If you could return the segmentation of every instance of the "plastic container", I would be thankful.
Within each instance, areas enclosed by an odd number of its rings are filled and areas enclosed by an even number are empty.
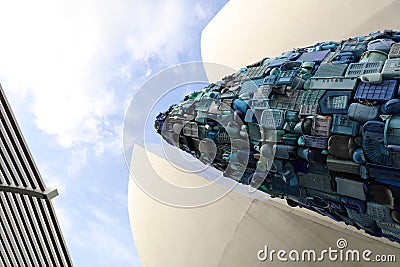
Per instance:
[[[340,195],[347,196],[361,200],[365,201],[366,199],[366,194],[365,189],[366,185],[363,182],[345,178],[339,176],[335,178],[337,187],[337,193]]]
[[[342,52],[352,52],[356,57],[360,57],[362,53],[366,51],[367,50],[367,46],[365,42],[359,42],[356,40],[346,41],[342,46],[341,49]]]
[[[350,119],[348,115],[342,114],[333,114],[333,117],[331,131],[332,134],[337,134],[351,136],[357,136],[359,132],[359,127],[360,129],[359,123]]]
[[[196,108],[195,109],[195,110],[200,111],[208,112],[209,109],[211,105],[214,101],[213,99],[201,99],[197,104]]]
[[[362,164],[366,163],[366,158],[365,156],[362,148],[357,148],[359,149],[354,150],[352,158],[355,163]]]
[[[315,90],[353,90],[356,88],[357,84],[357,78],[355,77],[345,77],[323,78],[316,78],[312,77],[311,79],[310,77],[310,89]]]
[[[276,81],[276,85],[292,85],[292,84],[298,73],[298,71],[296,70],[284,70],[286,71],[281,71],[278,76]]]
[[[298,113],[301,115],[316,115],[318,111],[319,107],[319,102],[320,98],[324,95],[325,91],[326,90],[306,90],[303,94],[301,102],[300,112]]]
[[[254,94],[258,89],[259,85],[263,83],[264,79],[258,79],[254,80],[244,80],[241,86],[241,88],[239,92],[239,95],[246,94]]]
[[[289,59],[286,58],[277,58],[273,59],[270,59],[268,63],[268,67],[272,68],[275,67],[279,67],[283,64]]]
[[[383,205],[373,202],[367,202],[367,214],[371,216],[375,221],[382,221],[389,222],[393,222],[393,220],[391,216],[391,210],[387,206]]]
[[[302,187],[308,188],[328,193],[333,193],[334,191],[332,185],[332,180],[331,176],[327,175],[323,175],[309,172],[310,173],[306,174],[298,173],[299,181],[299,185]]]
[[[400,169],[400,146],[394,145],[388,145],[387,148],[389,152],[389,156],[391,157],[392,161],[392,167]]]
[[[378,106],[369,106],[358,103],[351,103],[348,110],[348,115],[350,119],[356,121],[360,123],[364,123],[371,120],[375,120],[379,117],[380,113],[380,107]]]
[[[386,120],[385,124],[384,137],[384,141],[385,145],[400,145],[400,114],[398,115],[392,115]]]
[[[351,98],[351,91],[326,91],[326,92],[321,98],[319,102],[319,109],[321,114],[327,114],[327,115],[335,113],[339,113],[346,114],[349,106],[349,102]]]
[[[304,135],[300,137],[298,142],[301,142],[303,146],[312,147],[317,148],[326,149],[328,145],[328,138],[326,137],[312,136],[306,135]]]
[[[388,206],[389,208],[393,208],[394,204],[394,200],[393,195],[389,188],[387,186],[374,184],[370,186],[370,194],[372,197],[372,202],[378,203],[379,204]]]
[[[382,70],[382,75],[386,78],[399,78],[400,76],[400,58],[395,58],[393,59],[387,59],[385,63]]]
[[[250,122],[251,123],[256,123],[257,121],[257,119],[255,115],[254,116],[254,111],[252,109],[248,109],[245,116],[244,121],[248,123]]]
[[[393,44],[389,52],[389,58],[391,59],[396,58],[400,58],[400,43],[395,43],[397,44]]]
[[[400,182],[400,173],[398,169],[392,167],[375,164],[367,163],[367,167],[369,171],[370,176],[379,179],[377,178],[389,181]]]
[[[347,68],[348,64],[327,64],[323,65],[320,65],[315,73],[313,77],[323,78],[336,77],[344,76],[345,73]]]
[[[283,126],[285,122],[285,112],[284,110],[274,109],[270,109],[268,110],[264,110],[261,116],[260,123],[264,128],[269,129],[282,129]]]
[[[393,40],[384,38],[386,39],[376,39],[372,41],[369,42],[367,46],[367,50],[378,50],[387,53],[390,51],[391,47],[395,42]]]
[[[254,111],[257,110],[263,110],[270,109],[271,101],[272,100],[266,99],[253,99],[251,102],[251,106]]]
[[[249,123],[247,124],[249,135],[249,139],[253,141],[258,141],[258,142],[263,140],[261,133],[260,126],[258,124],[254,123]]]
[[[312,120],[313,120],[311,131],[311,134],[315,136],[321,136],[325,137],[329,136],[330,132],[331,123],[332,119],[330,116],[327,116],[315,115]]]
[[[379,61],[380,62],[365,62],[355,63],[351,63],[347,69],[345,76],[346,77],[358,77],[365,74],[378,73],[380,73],[382,69],[384,63]]]
[[[284,195],[288,195],[298,197],[300,197],[300,192],[299,187],[298,185],[292,186],[288,185],[279,175],[274,175],[272,178],[272,190],[277,193]]]
[[[354,98],[356,100],[362,100],[371,101],[384,102],[392,99],[398,90],[399,82],[398,80],[384,80],[382,83],[376,84],[360,82],[356,91]]]
[[[341,52],[336,55],[333,56],[332,61],[331,59],[332,64],[347,64],[355,62],[357,62],[358,58],[353,52]]]
[[[324,50],[320,51],[316,51],[304,53],[297,59],[297,61],[308,62],[314,62],[319,63],[323,61],[324,59],[330,52],[329,50]]]
[[[254,80],[255,79],[261,79],[264,77],[265,77],[266,70],[267,70],[269,66],[266,64],[263,65],[254,67],[249,67],[243,75],[245,78]]]
[[[381,112],[386,115],[392,115],[400,113],[400,99],[391,99],[381,106]]]
[[[371,51],[367,51],[362,54],[359,62],[380,62],[384,63],[388,57],[388,54],[384,52],[377,50],[369,50]]]
[[[342,196],[340,199],[341,202],[345,205],[346,209],[349,209],[357,213],[361,214],[366,213],[367,207],[367,206],[366,202],[361,200],[346,196]]]
[[[345,159],[352,159],[352,156],[355,149],[355,145],[354,140],[352,137],[340,135],[333,135],[329,138],[328,143],[328,150],[330,154],[338,158]]]
[[[370,162],[376,164],[385,165],[389,166],[392,165],[392,160],[389,154],[389,150],[380,142],[378,140],[369,138],[363,138],[363,142],[362,144],[365,155],[369,161]]]
[[[351,174],[360,175],[360,164],[358,164],[352,161],[336,159],[331,156],[328,156],[327,161],[328,170],[333,171],[340,173],[347,173]]]
[[[365,123],[362,128],[362,135],[364,138],[368,138],[375,139],[379,141],[382,141],[384,136],[384,133],[385,123],[380,121],[369,121]]]
[[[274,85],[276,82],[277,76],[275,75],[269,75],[265,77],[262,84],[269,85]]]
[[[400,239],[400,225],[399,223],[389,222],[377,222],[377,226],[382,229],[382,233],[387,236],[395,238],[398,242]]]
[[[271,101],[271,108],[276,109],[284,109],[294,111],[299,111],[301,107],[301,102],[303,97],[304,91],[302,90],[291,90],[290,93],[288,91],[288,95],[283,96],[281,95],[273,95]]]
[[[286,134],[284,135],[283,135],[282,139],[284,144],[288,145],[292,145],[293,146],[297,145],[297,141],[299,136],[296,134]]]
[[[193,122],[186,122],[183,127],[183,135],[191,137],[198,138],[198,127],[197,123]]]
[[[349,218],[355,222],[363,227],[370,227],[374,225],[375,223],[375,222],[372,217],[365,213],[358,213],[346,207],[346,210]]]
[[[273,147],[273,148],[275,152],[275,156],[276,158],[285,159],[295,159],[296,157],[296,147],[294,146],[289,145],[275,144]]]
[[[219,130],[215,138],[218,143],[221,143],[226,144],[230,143],[230,138],[227,132],[225,131]]]

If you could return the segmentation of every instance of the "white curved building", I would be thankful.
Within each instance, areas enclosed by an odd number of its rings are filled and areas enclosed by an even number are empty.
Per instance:
[[[216,202],[199,208],[178,208],[161,203],[144,192],[134,180],[134,176],[144,178],[149,175],[158,175],[168,182],[175,184],[184,182],[185,186],[208,184],[209,181],[198,175],[186,173],[174,168],[164,159],[148,152],[136,145],[131,156],[131,178],[129,184],[129,211],[133,236],[143,266],[172,266],[278,266],[286,264],[276,258],[264,260],[266,245],[269,250],[302,251],[312,249],[318,251],[330,248],[338,250],[337,239],[347,240],[347,247],[338,251],[356,250],[361,253],[366,250],[371,250],[374,255],[395,255],[399,261],[400,253],[400,246],[383,238],[373,238],[342,223],[336,222],[304,209],[290,208],[284,201],[270,199],[261,193],[249,194],[244,186],[240,185]],[[220,11],[204,30],[202,36],[202,56],[204,61],[220,63],[236,69],[267,56],[275,56],[286,50],[315,43],[322,40],[336,40],[368,33],[376,30],[399,27],[400,23],[400,1],[386,0],[379,1],[367,0],[332,1],[324,0],[296,0],[274,1],[250,0],[246,1],[232,0]],[[365,266],[365,261],[330,261],[326,259],[323,265],[348,266]],[[226,192],[226,187],[219,183],[214,183],[211,190]],[[299,266],[321,266],[319,262],[299,261]],[[395,266],[397,263],[385,263],[385,266]],[[157,172],[148,172],[153,167]],[[211,77],[211,81],[222,77]]]

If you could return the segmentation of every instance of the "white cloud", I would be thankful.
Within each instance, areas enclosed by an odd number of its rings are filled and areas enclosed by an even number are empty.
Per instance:
[[[110,85],[124,86],[137,77],[144,78],[152,74],[149,61],[153,60],[166,66],[178,62],[180,56],[191,53],[195,37],[193,27],[210,16],[209,8],[198,3],[194,5],[189,1],[157,1],[134,0],[100,1],[90,0],[54,1],[50,0],[28,1],[19,0],[1,2],[0,31],[1,35],[0,66],[0,76],[5,87],[28,99],[38,128],[48,134],[55,136],[60,144],[67,148],[87,144],[96,147],[96,153],[102,153],[117,136],[116,127],[108,118],[113,115],[122,116],[126,106],[123,99],[132,95],[133,88],[114,88]]]

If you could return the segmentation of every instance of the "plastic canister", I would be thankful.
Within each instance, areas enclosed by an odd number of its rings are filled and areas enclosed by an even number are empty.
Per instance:
[[[384,52],[377,50],[371,50],[367,51],[362,54],[359,62],[382,62],[384,63],[388,57],[388,54]]]

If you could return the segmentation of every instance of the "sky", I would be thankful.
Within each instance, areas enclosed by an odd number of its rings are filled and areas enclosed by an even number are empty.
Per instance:
[[[202,29],[227,1],[176,0],[172,1],[151,0],[79,1],[46,0],[30,1],[25,0],[7,1],[0,0],[1,15],[0,20],[0,81],[47,186],[57,188],[60,195],[52,201],[75,266],[141,266],[130,230],[127,206],[128,169],[125,163],[122,147],[122,131],[125,112],[136,90],[148,79],[161,70],[179,63],[200,60],[200,38]]]

